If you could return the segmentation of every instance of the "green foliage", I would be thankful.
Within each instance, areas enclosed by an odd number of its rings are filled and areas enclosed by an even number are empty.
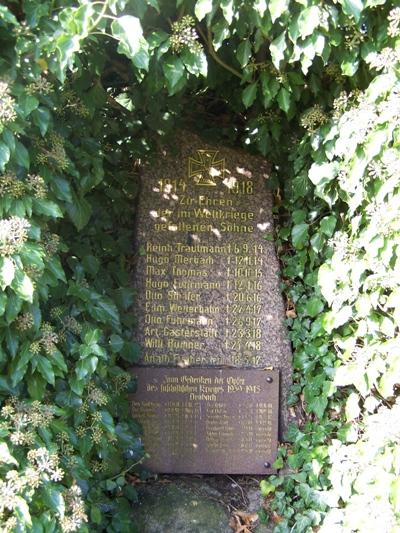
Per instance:
[[[143,458],[139,428],[128,414],[127,392],[132,380],[124,360],[135,361],[140,356],[132,340],[132,297],[129,278],[136,178],[129,166],[130,150],[109,150],[125,136],[125,125],[111,112],[105,115],[106,93],[96,72],[99,63],[89,65],[83,55],[73,75],[67,70],[77,59],[74,53],[82,50],[83,41],[101,22],[100,12],[87,5],[65,7],[57,24],[50,23],[51,4],[40,2],[23,4],[17,18],[25,21],[22,26],[5,7],[1,10],[0,37],[6,51],[0,63],[1,119],[0,161],[3,172],[0,178],[0,284],[2,291],[0,302],[1,381],[0,506],[0,530],[5,531],[126,531],[131,511],[127,503],[136,497],[123,475]],[[124,54],[128,28],[120,33],[114,28]],[[124,509],[126,519],[112,517],[119,509]]]
[[[0,528],[5,531],[133,531],[130,503],[136,496],[125,475],[143,458],[139,429],[128,414],[127,393],[132,381],[126,369],[141,356],[134,338],[134,295],[131,290],[132,236],[137,177],[132,162],[150,158],[153,145],[179,127],[196,125],[206,135],[260,152],[275,163],[270,185],[276,192],[276,212],[282,222],[276,235],[290,311],[288,321],[294,353],[295,380],[290,401],[300,423],[290,428],[274,466],[287,466],[286,474],[271,476],[260,485],[278,532],[391,531],[398,529],[400,512],[398,403],[399,243],[399,56],[400,10],[384,0],[323,2],[210,0],[69,2],[32,1],[7,2],[0,6],[0,264],[0,399],[2,406],[0,432]]]

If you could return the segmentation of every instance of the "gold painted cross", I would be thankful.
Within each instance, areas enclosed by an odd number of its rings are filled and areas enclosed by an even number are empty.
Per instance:
[[[219,151],[215,150],[197,150],[198,159],[189,156],[189,178],[193,178],[197,185],[202,186],[216,186],[215,178],[218,177],[223,178],[225,168],[225,160],[217,158]]]

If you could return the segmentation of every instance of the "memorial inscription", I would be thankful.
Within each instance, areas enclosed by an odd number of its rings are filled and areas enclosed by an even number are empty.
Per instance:
[[[138,390],[132,397],[132,412],[144,428],[144,445],[150,456],[146,466],[158,473],[242,473],[263,474],[273,472],[272,464],[276,458],[278,423],[277,415],[278,407],[279,373],[275,371],[224,369],[185,369],[141,367],[134,370],[138,378]]]
[[[281,429],[287,426],[286,397],[291,378],[291,353],[284,326],[284,313],[279,284],[279,269],[272,241],[272,201],[266,187],[270,169],[264,159],[231,149],[212,146],[192,134],[180,135],[174,147],[166,149],[144,172],[138,207],[136,237],[139,254],[136,271],[138,319],[138,339],[144,353],[139,364],[145,366],[203,367],[272,368],[279,370],[281,379],[280,402]]]

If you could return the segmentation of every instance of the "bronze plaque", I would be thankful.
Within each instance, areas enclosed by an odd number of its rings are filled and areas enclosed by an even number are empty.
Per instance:
[[[256,369],[250,370],[244,369],[137,367],[131,370],[138,378],[137,392],[131,396],[132,416],[143,425],[145,449],[150,456],[145,465],[148,469],[160,473],[257,474],[274,473],[272,465],[276,458],[278,433],[279,371]]]

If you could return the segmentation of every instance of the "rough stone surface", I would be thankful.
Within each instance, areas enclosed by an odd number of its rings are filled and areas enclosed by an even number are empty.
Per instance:
[[[178,137],[174,147],[166,147],[143,174],[136,226],[136,243],[140,251],[136,272],[138,328],[138,339],[143,349],[140,364],[152,366],[222,366],[256,368],[273,367],[281,372],[280,411],[281,431],[287,426],[289,416],[286,401],[292,373],[291,353],[284,324],[285,316],[280,288],[279,267],[272,238],[272,199],[266,187],[269,169],[265,160],[241,151],[211,145],[191,133]]]
[[[141,491],[139,504],[134,511],[138,529],[142,533],[165,533],[169,532],[180,533],[232,533],[229,523],[229,515],[225,507],[218,502],[219,493],[211,490],[206,491],[195,490],[172,483],[159,487],[151,487]]]
[[[166,478],[162,478],[139,487],[139,502],[133,509],[139,533],[234,533],[229,524],[230,518],[235,511],[242,511],[252,513],[256,512],[260,509],[261,499],[257,480],[249,478],[232,478],[225,476],[204,476],[198,477],[176,476]],[[272,527],[257,523],[254,532],[259,533],[272,533]]]

